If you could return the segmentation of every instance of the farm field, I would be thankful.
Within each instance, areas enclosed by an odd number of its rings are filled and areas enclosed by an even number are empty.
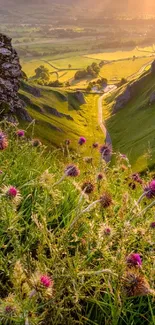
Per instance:
[[[65,83],[65,82],[70,81],[71,87],[74,88],[86,88],[89,82],[97,79],[88,78],[79,80],[72,80],[77,70],[73,69],[82,69],[86,67],[93,62],[98,62],[98,60],[88,59],[82,55],[80,56],[74,56],[63,59],[56,59],[51,61],[49,57],[45,57],[40,59],[22,59],[21,62],[22,68],[29,78],[33,77],[35,73],[35,69],[41,65],[43,65],[48,68],[49,72],[54,72],[55,70],[58,74],[58,80]],[[111,83],[116,83],[122,78],[127,78],[138,72],[142,67],[146,65],[154,59],[146,56],[145,58],[138,58],[133,61],[132,59],[119,61],[110,63],[105,65],[101,68],[100,74],[99,76],[107,79]],[[57,78],[56,74],[51,74],[50,79],[52,81],[56,80]],[[69,69],[69,63],[72,66]]]
[[[123,61],[113,62],[109,64],[105,65],[101,68],[100,75],[101,76],[107,79],[109,82],[112,81],[114,82],[119,80],[122,78],[128,78],[132,75],[138,72],[142,67],[151,62],[152,62],[153,58],[149,58],[151,57],[147,58],[137,58],[134,62],[132,59]]]
[[[152,46],[154,45],[142,48],[135,47],[134,49],[117,50],[117,49],[108,50],[99,53],[93,54],[88,54],[84,57],[100,60],[115,60],[131,58],[134,56],[139,57],[144,56],[148,56],[155,55],[154,46]]]

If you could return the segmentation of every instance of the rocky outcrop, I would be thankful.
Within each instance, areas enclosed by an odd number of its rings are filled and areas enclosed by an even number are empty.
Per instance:
[[[36,87],[30,85],[22,81],[21,84],[21,88],[23,89],[34,96],[34,97],[38,97],[38,98],[42,96],[41,93],[40,89]]]
[[[43,108],[49,113],[57,117],[62,118],[64,117],[65,118],[68,120],[72,120],[72,121],[74,120],[73,117],[69,116],[71,115],[65,114],[60,112],[56,109],[47,105],[44,105]]]
[[[155,91],[151,93],[149,100],[149,104],[151,104],[151,105],[155,103]]]
[[[0,120],[5,118],[12,122],[16,120],[16,116],[18,116],[24,120],[31,121],[31,119],[24,107],[23,102],[19,98],[17,94],[20,86],[20,78],[22,77],[21,68],[16,50],[12,47],[10,38],[0,33]]]
[[[74,94],[74,96],[78,101],[81,105],[86,103],[83,93],[79,91],[76,91]]]
[[[119,110],[123,108],[136,94],[139,89],[142,89],[143,85],[148,78],[148,74],[144,75],[144,76],[128,85],[123,93],[117,97],[116,98],[115,103],[113,107],[113,114],[117,112]]]
[[[155,74],[155,60],[154,60],[151,65],[151,73]]]

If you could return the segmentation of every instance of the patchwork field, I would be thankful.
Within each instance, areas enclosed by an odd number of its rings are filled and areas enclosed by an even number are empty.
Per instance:
[[[95,79],[89,78],[78,80],[73,80],[75,74],[77,70],[83,69],[95,62],[99,63],[103,59],[102,55],[106,55],[102,53],[96,55],[101,57],[97,59],[95,54],[93,58],[89,58],[83,55],[74,55],[63,58],[58,56],[54,57],[47,56],[39,58],[22,58],[21,61],[22,68],[27,74],[28,78],[32,78],[35,74],[35,69],[41,65],[44,65],[49,71],[51,73],[50,78],[51,81],[58,79],[60,82],[65,83],[69,81],[72,88],[87,88],[89,81],[95,81]],[[122,78],[128,78],[133,77],[134,74],[137,74],[146,70],[150,67],[149,63],[151,63],[154,57],[147,56],[147,53],[145,52],[145,57],[137,57],[134,61],[133,58],[125,59],[121,58],[122,52],[115,52],[113,54],[108,53],[107,54],[107,59],[112,60],[112,59],[111,54],[114,56],[115,60],[118,58],[118,61],[109,63],[104,65],[101,69],[99,76],[107,79],[111,83],[116,83]],[[126,55],[133,57],[133,51],[129,51],[127,52],[123,52]],[[144,51],[151,51],[151,47],[144,50]],[[53,72],[57,72],[57,74],[52,74]]]

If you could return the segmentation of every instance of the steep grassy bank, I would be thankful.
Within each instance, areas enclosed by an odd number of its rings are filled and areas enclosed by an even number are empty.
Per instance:
[[[45,87],[39,87],[40,96],[37,96],[29,92],[24,83],[20,91],[20,96],[27,105],[27,109],[32,118],[36,120],[35,135],[39,137],[47,144],[59,145],[69,138],[71,141],[71,146],[73,149],[77,149],[77,140],[81,135],[87,138],[88,146],[87,154],[91,152],[90,145],[96,141],[100,143],[104,143],[104,135],[98,125],[98,100],[99,96],[94,94],[81,94],[78,99],[75,92],[67,92],[67,91],[58,89]],[[26,124],[21,121],[21,127]],[[84,100],[86,104],[83,104]]]
[[[155,76],[148,73],[148,76],[140,87],[136,89],[136,93],[130,101],[121,109],[116,113],[112,114],[115,102],[115,98],[122,93],[126,89],[126,85],[119,90],[107,97],[103,103],[103,110],[106,123],[109,132],[111,136],[114,150],[118,150],[122,152],[127,154],[135,170],[142,170],[150,166],[154,165],[155,159],[155,126],[154,122],[155,116],[155,103],[149,104],[150,95],[154,92],[155,88]]]

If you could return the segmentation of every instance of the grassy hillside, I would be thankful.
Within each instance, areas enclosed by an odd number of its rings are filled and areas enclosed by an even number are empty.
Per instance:
[[[100,143],[104,143],[104,135],[100,129],[98,125],[98,100],[99,96],[94,94],[84,94],[85,104],[81,104],[79,100],[75,98],[75,93],[70,91],[70,92],[65,91],[47,87],[39,87],[41,97],[37,97],[31,94],[25,87],[23,82],[23,86],[20,90],[20,97],[25,101],[27,105],[27,109],[30,114],[32,118],[36,120],[35,135],[39,137],[47,143],[50,144],[59,145],[67,139],[71,139],[71,146],[73,149],[77,149],[77,142],[80,136],[83,136],[87,138],[88,146],[87,148],[92,147],[92,143],[96,141]],[[92,149],[87,149],[87,155]],[[21,125],[25,125],[25,121],[24,124],[21,120]],[[65,116],[56,116],[63,114]]]
[[[48,155],[44,147],[34,147],[31,139],[27,140],[27,131],[23,137],[17,137],[17,126],[0,124],[1,128],[5,133],[0,153],[0,220],[1,224],[0,233],[0,322],[4,325],[100,325],[106,324],[117,325],[153,325],[155,308],[154,301],[154,225],[154,213],[152,209],[142,211],[154,200],[146,197],[137,206],[135,203],[144,191],[142,187],[151,180],[151,175],[134,180],[129,162],[118,157],[117,164],[112,168],[106,167],[100,156],[96,165],[84,165],[80,158],[64,155],[64,150],[55,150]],[[76,177],[67,177],[60,183],[62,177],[68,163],[75,164],[77,175],[80,168],[81,174]],[[97,180],[98,172],[102,172],[103,179]],[[125,167],[122,172],[122,162]],[[85,184],[89,181],[92,185]]]
[[[155,104],[149,105],[149,98],[152,92],[155,91],[155,76],[148,73],[148,75],[146,79],[136,92],[136,94],[130,102],[122,109],[115,114],[112,114],[113,106],[115,102],[115,97],[125,90],[126,86],[106,98],[103,103],[103,112],[107,127],[112,139],[113,146],[114,150],[118,150],[122,152],[127,154],[135,170],[142,170],[150,166],[154,165],[155,159],[155,122],[154,124],[155,116]]]

